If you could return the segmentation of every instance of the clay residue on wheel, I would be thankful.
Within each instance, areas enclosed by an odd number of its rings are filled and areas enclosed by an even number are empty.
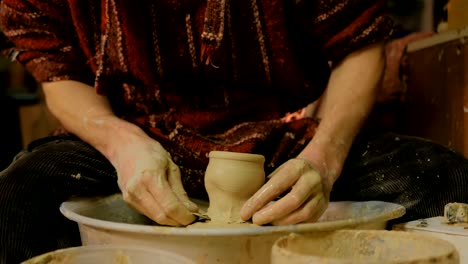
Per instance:
[[[189,228],[259,228],[260,226],[254,224],[249,222],[239,223],[215,223],[208,221],[204,222],[196,222],[186,227]]]
[[[130,257],[121,251],[117,251],[115,255],[115,257],[114,264],[132,264]]]

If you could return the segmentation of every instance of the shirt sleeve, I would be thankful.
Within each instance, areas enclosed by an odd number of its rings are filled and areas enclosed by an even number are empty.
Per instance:
[[[302,0],[300,3],[308,13],[306,21],[306,30],[310,32],[317,43],[319,48],[326,58],[333,63],[337,63],[351,53],[372,44],[386,41],[391,37],[393,30],[393,22],[387,11],[387,0],[381,0]]]
[[[8,55],[11,59],[23,64],[26,68],[38,82],[49,82],[63,80],[74,80],[90,84],[94,82],[92,71],[83,52],[80,48],[76,31],[73,22],[69,6],[68,1],[54,0],[4,0],[0,2],[0,28],[7,40],[9,45],[2,46],[4,54]]]

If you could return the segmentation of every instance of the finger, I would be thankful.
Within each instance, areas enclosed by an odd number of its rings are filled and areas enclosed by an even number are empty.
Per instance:
[[[287,162],[285,163],[284,163],[281,165],[266,177],[269,180],[277,175],[278,175],[278,173],[282,168],[282,167],[286,166]]]
[[[282,219],[272,222],[273,225],[288,225],[306,222],[313,222],[317,221],[327,208],[328,204],[327,200],[322,193],[315,196],[304,205],[297,210]]]
[[[298,178],[296,177],[289,177],[285,176],[282,178],[286,178],[290,181],[286,182],[281,180],[282,176],[278,176],[273,179],[269,181],[265,184],[249,199],[246,202],[241,209],[240,215],[242,219],[247,221],[249,219],[258,211],[285,191],[289,189],[288,185],[292,186]]]
[[[272,176],[270,180],[261,187],[244,205],[241,210],[240,214],[242,219],[246,221],[252,217],[254,213],[255,213],[279,195],[294,185],[302,173],[304,160],[294,159],[289,161],[283,166],[281,166],[272,173],[277,175]]]
[[[170,167],[168,171],[168,176],[169,184],[178,199],[189,211],[194,212],[198,212],[199,210],[198,206],[190,200],[182,184],[180,171],[178,166],[175,163],[171,162]]]
[[[156,222],[161,225],[176,226],[181,226],[181,224],[167,216],[163,210],[154,199],[152,195],[148,191],[143,188],[138,188],[138,191],[133,191],[136,190],[130,187],[130,189],[128,192],[124,192],[123,195],[124,200],[137,210]]]
[[[303,205],[309,198],[312,194],[321,192],[321,184],[320,177],[317,172],[313,170],[309,170],[303,175],[300,178],[289,193],[284,197],[279,200],[270,206],[259,211],[253,215],[253,222],[256,224],[261,225],[269,223],[279,219],[283,218]]]
[[[162,208],[166,215],[172,219],[183,225],[187,225],[193,222],[196,218],[179,200],[176,196],[168,182],[166,177],[166,171],[156,170],[158,171],[144,171],[144,180],[146,188],[149,192]]]

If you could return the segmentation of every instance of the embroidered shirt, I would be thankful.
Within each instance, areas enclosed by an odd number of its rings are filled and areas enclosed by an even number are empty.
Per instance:
[[[392,22],[385,12],[386,0],[207,0],[196,0],[2,0],[0,10],[0,25],[3,32],[13,45],[7,52],[26,67],[39,82],[66,80],[77,80],[95,87],[97,92],[108,97],[116,114],[125,119],[140,126],[167,149],[181,169],[185,187],[192,196],[204,196],[203,175],[208,161],[207,153],[212,150],[225,150],[265,154],[267,172],[298,153],[312,137],[317,124],[312,119],[288,120],[282,118],[288,113],[297,111],[318,98],[325,88],[333,65],[352,52],[370,44],[386,40],[392,31]],[[209,59],[205,57],[202,37],[204,31],[221,33],[216,49],[209,49]]]

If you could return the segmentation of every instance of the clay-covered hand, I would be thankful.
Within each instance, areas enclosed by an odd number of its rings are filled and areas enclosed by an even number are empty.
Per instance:
[[[139,136],[128,139],[128,142],[121,142],[117,152],[114,157],[112,162],[116,168],[118,177],[118,183],[123,195],[124,200],[136,209],[161,225],[180,226],[188,225],[194,221],[195,217],[191,212],[198,212],[198,207],[190,201],[182,185],[180,171],[178,167],[172,160],[169,153],[156,141],[146,136]]]
[[[327,208],[329,200],[329,188],[323,184],[320,174],[309,161],[297,158],[288,161],[274,171],[269,177],[269,181],[246,202],[241,210],[241,215],[242,219],[247,220],[251,218],[254,224],[262,225],[266,224],[281,225],[293,224],[305,222],[312,222],[317,220]],[[286,195],[274,203],[269,203],[281,194],[290,190]]]

